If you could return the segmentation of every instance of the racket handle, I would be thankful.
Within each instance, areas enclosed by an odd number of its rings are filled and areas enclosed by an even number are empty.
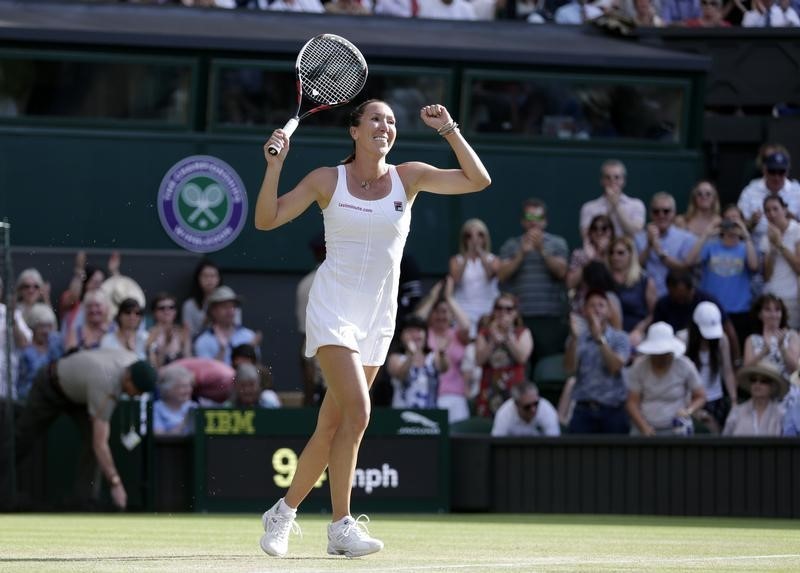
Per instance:
[[[299,123],[299,119],[293,118],[287,122],[283,128],[285,135],[290,138],[296,129]],[[277,147],[272,145],[268,147],[268,151],[270,155],[277,155],[281,151],[282,147]]]

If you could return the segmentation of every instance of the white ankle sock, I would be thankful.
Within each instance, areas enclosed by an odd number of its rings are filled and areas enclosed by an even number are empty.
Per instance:
[[[345,524],[345,520],[349,520],[352,521],[352,517],[350,515],[346,515],[346,516],[337,521],[331,524],[335,527],[341,527]]]
[[[296,508],[292,508],[286,504],[282,497],[278,505],[277,512],[284,515],[292,515],[296,514]]]

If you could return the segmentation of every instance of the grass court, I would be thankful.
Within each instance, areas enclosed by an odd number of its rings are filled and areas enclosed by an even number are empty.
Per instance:
[[[276,571],[312,573],[343,571],[380,573],[433,572],[642,571],[800,571],[800,524],[787,520],[608,516],[464,514],[442,515],[373,515],[370,532],[387,544],[383,552],[356,560],[326,555],[325,515],[301,513],[298,521],[303,529],[303,537],[291,536],[290,555],[282,559],[269,558],[257,545],[261,532],[260,515],[42,514],[0,514],[0,571],[64,572],[259,572]]]

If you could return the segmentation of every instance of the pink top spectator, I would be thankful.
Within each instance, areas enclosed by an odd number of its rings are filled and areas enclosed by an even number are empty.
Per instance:
[[[194,394],[196,398],[203,398],[221,404],[230,398],[233,389],[235,373],[234,369],[220,361],[208,358],[189,357],[176,360],[167,366],[180,365],[192,372],[195,378],[195,390]]]

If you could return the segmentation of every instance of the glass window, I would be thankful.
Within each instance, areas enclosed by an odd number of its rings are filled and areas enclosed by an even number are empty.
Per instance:
[[[470,130],[477,133],[503,134],[576,140],[588,140],[617,138],[679,143],[682,136],[686,89],[683,85],[663,83],[636,83],[629,81],[576,80],[572,78],[488,79],[484,76],[467,78],[467,88]]]
[[[214,112],[213,123],[226,127],[269,126],[281,126],[295,114],[296,106],[295,71],[286,69],[287,65],[281,65],[281,69],[238,63],[220,63],[217,68],[216,97],[212,99]],[[447,102],[450,88],[449,71],[404,68],[399,71],[371,67],[365,88],[356,98],[356,103],[373,98],[385,100],[392,106],[399,126],[410,131],[422,131],[423,125],[419,117],[420,107],[431,102]],[[303,119],[304,127],[331,127],[342,128],[347,122],[347,116],[353,107],[345,105]],[[314,106],[304,101],[302,112]]]
[[[153,121],[181,124],[188,124],[192,67],[190,63],[135,62],[125,58],[116,59],[90,60],[83,56],[54,58],[36,55],[27,56],[0,54],[0,118],[25,117]]]

